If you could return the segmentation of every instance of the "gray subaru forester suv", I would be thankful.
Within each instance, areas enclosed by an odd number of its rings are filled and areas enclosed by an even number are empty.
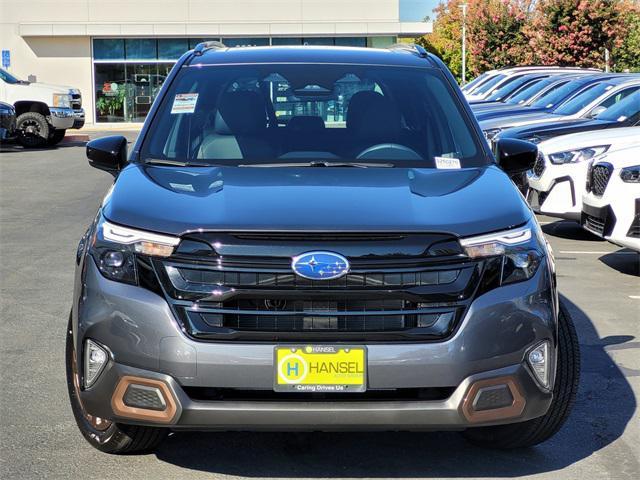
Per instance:
[[[535,217],[510,179],[533,167],[537,147],[514,138],[500,141],[492,154],[453,78],[441,61],[417,46],[380,49],[296,47],[230,49],[208,42],[183,55],[167,78],[131,151],[122,136],[95,139],[86,146],[90,164],[116,177],[77,250],[75,292],[68,326],[66,360],[71,405],[81,433],[95,447],[110,454],[153,450],[171,430],[460,430],[475,444],[499,448],[525,447],[544,441],[562,427],[574,399],[579,375],[579,352],[573,323],[558,301],[553,257]]]

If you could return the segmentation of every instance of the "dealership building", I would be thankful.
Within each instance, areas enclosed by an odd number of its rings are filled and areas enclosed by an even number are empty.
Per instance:
[[[280,45],[326,45],[372,47],[385,47],[397,42],[399,37],[415,37],[431,32],[431,24],[412,17],[410,0],[275,0],[30,0],[0,0],[0,46],[3,51],[6,69],[16,77],[80,88],[88,124],[123,124],[143,121],[159,89],[172,66],[182,53],[201,41],[218,40],[230,47]]]

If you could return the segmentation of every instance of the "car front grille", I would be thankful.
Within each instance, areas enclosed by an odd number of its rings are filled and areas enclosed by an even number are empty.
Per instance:
[[[611,164],[601,163],[593,166],[590,171],[589,184],[588,182],[589,187],[594,194],[601,197],[605,191],[613,170]]]
[[[82,101],[81,94],[72,94],[71,97],[71,108],[74,109],[80,109],[82,106]]]
[[[187,334],[201,340],[291,341],[312,340],[369,341],[432,340],[445,338],[451,334],[471,301],[479,282],[483,264],[453,251],[450,243],[428,239],[422,234],[409,234],[398,240],[398,236],[368,235],[360,243],[341,235],[337,237],[329,234],[313,242],[299,234],[226,234],[219,243],[230,252],[257,253],[285,248],[286,254],[276,256],[203,254],[201,250],[192,255],[179,252],[167,259],[153,261],[153,267],[163,292]],[[310,280],[296,275],[291,268],[292,257],[309,250],[308,245],[318,245],[330,251],[344,252],[351,264],[351,271],[340,278],[329,280]],[[378,253],[350,257],[349,252],[362,250]],[[211,244],[217,244],[217,239],[210,239]]]
[[[536,177],[540,177],[544,172],[546,167],[544,156],[539,150],[536,161],[533,168],[533,172]]]

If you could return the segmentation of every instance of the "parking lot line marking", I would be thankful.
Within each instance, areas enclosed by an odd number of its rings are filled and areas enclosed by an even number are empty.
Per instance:
[[[629,298],[633,299],[637,299],[640,300],[640,295],[629,295]]]
[[[636,252],[627,252],[605,251],[561,251],[558,253],[567,254],[601,254],[599,255],[606,254],[627,255],[638,255],[638,253]]]

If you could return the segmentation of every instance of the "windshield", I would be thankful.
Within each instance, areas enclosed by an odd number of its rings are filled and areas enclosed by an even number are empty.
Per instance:
[[[570,81],[562,86],[551,90],[543,95],[531,104],[533,108],[552,108],[584,86],[584,82],[580,81]]]
[[[2,69],[0,69],[0,79],[6,82],[6,83],[15,84],[20,82],[21,81],[6,71]]]
[[[498,89],[485,100],[490,101],[498,101],[503,99],[510,94],[514,92],[524,85],[537,81],[537,79],[533,79],[529,76],[522,76],[524,77],[517,78],[511,81],[509,81]]]
[[[558,82],[558,80],[553,78],[547,78],[540,80],[536,81],[532,84],[527,86],[519,92],[514,95],[507,100],[506,103],[513,104],[522,104],[529,100],[549,86],[555,82]],[[567,82],[560,82],[556,87],[556,88],[562,85]]]
[[[640,115],[640,91],[636,91],[622,100],[612,106],[600,114],[596,118],[600,120],[622,122]]]
[[[482,84],[476,89],[470,92],[470,93],[474,95],[478,95],[483,94],[488,92],[497,84],[506,78],[507,76],[503,74],[498,74],[493,77]]]
[[[589,87],[579,93],[572,98],[565,102],[553,111],[554,114],[561,115],[572,115],[577,113],[613,87],[613,86],[607,83],[600,83]]]
[[[256,64],[252,65],[200,65],[183,67],[163,97],[141,149],[141,159],[146,162],[173,161],[198,165],[299,164],[304,162],[352,164],[381,163],[427,168],[450,163],[463,167],[485,165],[488,160],[479,146],[470,124],[443,75],[437,69],[341,64]]]
[[[462,87],[462,91],[469,91],[474,88],[491,74],[487,73],[489,72],[485,72],[468,83],[466,84]]]

